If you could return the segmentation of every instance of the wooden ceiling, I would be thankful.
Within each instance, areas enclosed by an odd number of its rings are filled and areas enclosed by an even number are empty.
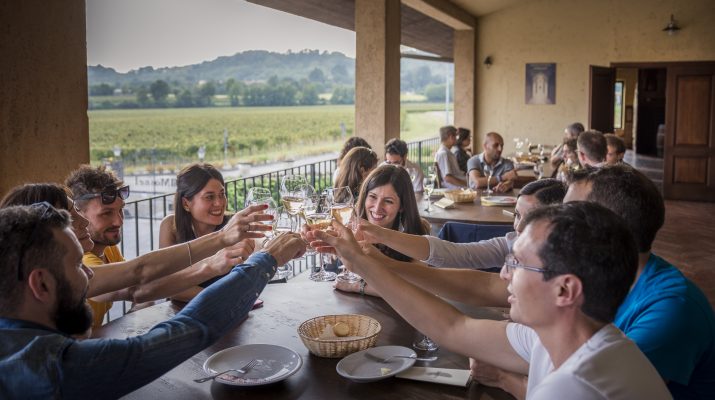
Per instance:
[[[458,13],[467,13],[474,17],[488,14],[513,5],[532,0],[451,0],[451,4],[438,1],[427,0],[423,2],[412,0],[405,0],[401,6],[401,44],[410,47],[448,59],[453,58],[453,28],[422,13],[404,3],[418,4],[423,3],[428,7],[433,4],[445,6],[454,10]],[[314,20],[327,24],[354,31],[355,9],[354,0],[247,0],[247,1]]]

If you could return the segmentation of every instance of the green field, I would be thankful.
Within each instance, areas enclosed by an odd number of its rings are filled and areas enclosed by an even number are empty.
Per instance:
[[[112,149],[116,146],[121,147],[123,157],[128,167],[139,166],[153,162],[164,164],[183,164],[197,159],[197,149],[203,145],[207,147],[206,161],[213,162],[223,160],[223,131],[227,130],[229,138],[229,158],[232,163],[243,162],[253,163],[296,158],[307,155],[325,153],[339,149],[343,141],[340,124],[344,122],[347,137],[351,135],[354,125],[354,106],[330,106],[280,107],[224,107],[177,109],[107,110],[88,111],[92,162],[96,163],[113,155]],[[409,141],[436,136],[439,126],[444,125],[444,114],[435,111],[444,110],[444,104],[411,103],[403,105],[401,114],[402,138]]]

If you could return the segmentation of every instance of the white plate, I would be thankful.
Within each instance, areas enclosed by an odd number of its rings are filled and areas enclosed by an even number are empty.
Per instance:
[[[297,353],[290,349],[280,346],[268,344],[250,344],[228,348],[218,352],[209,357],[203,365],[206,374],[213,374],[233,368],[238,369],[244,366],[252,360],[257,360],[256,365],[244,374],[233,372],[219,376],[215,381],[226,384],[237,386],[259,386],[281,381],[289,377],[299,370],[302,365],[302,359]]]
[[[393,376],[411,367],[415,363],[415,359],[405,358],[394,358],[385,363],[378,361],[393,355],[416,356],[416,353],[411,349],[400,346],[380,346],[354,353],[347,356],[338,362],[336,369],[339,375],[356,382],[370,382],[385,379]]]

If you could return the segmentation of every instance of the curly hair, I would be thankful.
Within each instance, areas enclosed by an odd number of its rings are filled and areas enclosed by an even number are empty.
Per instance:
[[[104,166],[94,167],[86,164],[81,166],[76,170],[71,172],[65,181],[65,185],[70,189],[73,194],[75,202],[80,208],[84,208],[87,201],[81,201],[77,199],[84,195],[92,193],[98,193],[107,188],[117,189],[123,185],[123,182],[117,178],[115,174]]]

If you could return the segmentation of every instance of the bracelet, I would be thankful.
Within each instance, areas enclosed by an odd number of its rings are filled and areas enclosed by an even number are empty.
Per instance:
[[[190,242],[186,242],[187,247],[188,251],[189,259],[189,266],[193,265],[192,259],[192,255],[190,246]]]
[[[363,279],[361,279],[360,282],[359,287],[359,291],[360,295],[365,295],[365,288],[367,284],[367,282]]]

